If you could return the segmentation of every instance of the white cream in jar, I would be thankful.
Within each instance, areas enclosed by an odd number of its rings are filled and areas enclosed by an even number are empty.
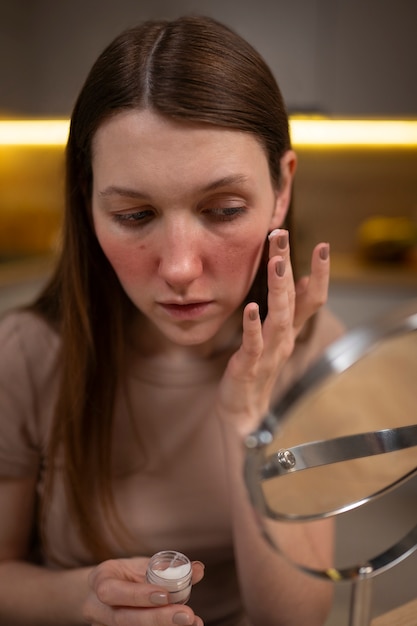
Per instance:
[[[172,603],[185,604],[188,600],[190,596],[192,584],[192,569],[190,560],[182,553],[175,551],[164,551],[156,553],[152,556],[149,562],[146,574],[146,578],[149,583],[159,585],[167,589],[169,602]]]

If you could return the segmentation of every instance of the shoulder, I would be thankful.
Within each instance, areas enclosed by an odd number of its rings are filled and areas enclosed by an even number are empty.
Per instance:
[[[40,352],[44,355],[49,352],[58,350],[59,338],[57,334],[47,322],[39,316],[29,311],[15,311],[4,315],[0,320],[0,344],[2,359],[6,354],[10,357],[17,351],[24,351],[28,357],[32,354],[39,356]]]
[[[0,320],[0,388],[7,389],[9,393],[13,390],[19,396],[19,388],[35,393],[50,383],[51,379],[56,375],[60,341],[58,335],[46,321],[34,313],[27,311],[10,312]]]
[[[0,321],[0,476],[19,476],[36,471],[39,461],[39,454],[44,445],[52,416],[58,379],[59,337],[45,321],[33,313],[20,311],[6,314]]]

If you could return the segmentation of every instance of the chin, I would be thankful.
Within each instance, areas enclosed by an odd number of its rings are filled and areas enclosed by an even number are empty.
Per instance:
[[[180,328],[172,329],[160,329],[167,339],[176,345],[186,347],[201,346],[210,342],[215,339],[219,332],[221,327],[219,328],[217,323],[215,327],[204,327],[206,328],[199,327],[192,323],[184,323]]]
[[[179,346],[187,347],[200,346],[205,344],[209,342],[213,339],[214,335],[210,334],[190,333],[173,333],[169,335],[166,335],[167,339],[168,339]]]

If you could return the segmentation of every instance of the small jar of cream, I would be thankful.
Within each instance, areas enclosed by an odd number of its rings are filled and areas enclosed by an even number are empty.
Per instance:
[[[191,563],[187,556],[177,551],[164,551],[156,553],[152,556],[149,562],[146,574],[146,578],[149,583],[159,585],[167,589],[169,602],[172,603],[185,604],[188,600],[190,596],[192,584],[192,568]]]

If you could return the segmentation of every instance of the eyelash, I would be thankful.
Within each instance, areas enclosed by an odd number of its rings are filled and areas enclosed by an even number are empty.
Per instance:
[[[242,206],[232,206],[234,207],[218,208],[214,208],[204,211],[204,214],[208,214],[216,221],[223,222],[232,221],[240,216],[245,212],[245,208]]]
[[[153,212],[149,210],[145,210],[143,211],[138,211],[130,213],[114,214],[114,219],[118,222],[129,227],[138,227],[140,224],[140,222],[145,222],[148,218],[152,218]]]
[[[143,210],[130,213],[114,214],[113,216],[116,222],[128,228],[139,228],[149,222],[155,214],[150,210]],[[216,208],[203,210],[202,214],[206,216],[213,221],[218,222],[230,222],[236,219],[245,212],[245,207],[240,206],[238,207]]]

